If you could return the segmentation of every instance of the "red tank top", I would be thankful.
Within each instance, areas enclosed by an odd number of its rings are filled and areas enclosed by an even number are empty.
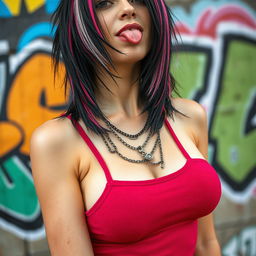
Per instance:
[[[107,181],[104,191],[94,205],[89,210],[85,212],[87,223],[95,256],[165,256],[190,256],[194,255],[197,237],[197,219],[211,213],[215,208],[220,200],[221,192],[221,185],[217,174],[213,167],[204,159],[190,157],[175,134],[169,122],[165,119],[165,124],[167,127],[178,147],[186,158],[186,163],[182,168],[175,172],[165,176],[148,180],[131,181],[119,180],[113,180],[110,172],[103,158],[83,129],[77,121],[76,128],[99,162],[104,171]]]

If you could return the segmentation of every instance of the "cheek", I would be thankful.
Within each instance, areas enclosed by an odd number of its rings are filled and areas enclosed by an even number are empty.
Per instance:
[[[107,20],[102,14],[100,15],[98,15],[99,22],[104,35],[107,40],[110,36],[109,33],[109,28],[108,30],[109,24],[108,18]]]
[[[151,23],[151,17],[150,13],[146,7],[145,8],[145,9],[141,11],[141,16],[142,16],[145,23],[145,25],[150,25]]]
[[[148,39],[150,39],[151,41],[152,31],[151,33],[152,27],[152,23],[150,14],[148,10],[149,9],[144,9],[146,10],[141,11],[140,15],[141,17],[141,21],[143,22],[143,26],[145,27],[148,32],[147,35],[148,33]]]

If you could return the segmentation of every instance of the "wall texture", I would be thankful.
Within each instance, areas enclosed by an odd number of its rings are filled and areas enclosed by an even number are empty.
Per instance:
[[[209,161],[217,170],[222,182],[223,190],[222,199],[214,214],[216,227],[224,256],[256,256],[256,129],[256,2],[251,0],[169,0],[167,2],[176,17],[176,26],[181,36],[175,50],[172,69],[180,85],[180,92],[183,97],[191,98],[201,103],[208,111],[209,131]],[[40,209],[33,185],[30,168],[29,155],[29,141],[32,131],[43,122],[63,112],[66,103],[61,86],[62,76],[58,78],[54,88],[50,57],[52,32],[49,17],[58,4],[58,0],[0,0],[0,256],[49,255]]]

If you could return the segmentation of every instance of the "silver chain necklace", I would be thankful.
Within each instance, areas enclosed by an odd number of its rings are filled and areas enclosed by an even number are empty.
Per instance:
[[[104,120],[104,121],[109,129],[109,131],[107,132],[110,132],[125,146],[132,150],[136,151],[140,154],[143,159],[138,160],[129,158],[120,153],[117,147],[114,143],[109,136],[109,134],[107,133],[103,135],[103,133],[101,136],[110,153],[115,153],[120,157],[125,160],[129,162],[136,163],[146,163],[146,162],[153,165],[160,165],[163,170],[164,166],[164,163],[162,147],[160,135],[160,131],[158,129],[157,133],[157,137],[155,141],[154,145],[152,149],[149,153],[145,152],[145,150],[144,149],[148,142],[152,137],[152,133],[150,131],[146,139],[142,145],[136,147],[131,145],[122,139],[118,134],[118,133],[130,139],[134,140],[138,139],[140,135],[144,134],[148,124],[148,120],[147,120],[145,125],[141,131],[135,135],[126,133],[122,131],[106,120]],[[157,147],[159,145],[160,161],[154,162],[153,160],[155,151]]]
[[[108,127],[120,134],[124,136],[130,138],[128,139],[133,139],[135,140],[141,135],[144,133],[148,125],[149,118],[148,118],[144,126],[141,131],[136,134],[130,134],[126,133],[123,131],[122,131],[115,126],[107,120],[104,120],[104,121]]]

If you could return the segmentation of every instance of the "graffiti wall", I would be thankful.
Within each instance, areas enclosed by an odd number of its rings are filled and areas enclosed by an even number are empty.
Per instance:
[[[176,27],[180,34],[179,41],[175,47],[172,69],[179,84],[179,91],[183,97],[194,99],[202,104],[207,109],[209,132],[209,160],[216,169],[222,181],[223,191],[221,202],[214,215],[217,232],[225,256],[234,256],[238,255],[255,256],[256,250],[256,124],[256,2],[248,0],[188,0],[182,1],[168,0],[167,2],[175,15]],[[58,0],[0,0],[0,231],[0,255],[24,255],[43,252],[39,255],[47,255],[47,246],[42,218],[31,175],[29,156],[29,142],[32,131],[43,122],[63,112],[66,102],[63,92],[61,73],[54,84],[50,55],[54,30],[48,18],[58,5]]]
[[[181,34],[181,41],[177,46],[173,69],[180,84],[180,91],[182,96],[195,99],[205,107],[208,114],[209,136],[209,160],[217,170],[222,182],[223,194],[221,202],[215,213],[215,222],[224,256],[256,255],[256,239],[255,235],[256,225],[256,162],[255,158],[256,148],[256,133],[255,129],[256,121],[256,77],[255,70],[256,64],[255,60],[256,54],[256,2],[250,1],[226,1],[188,1],[180,6],[178,1],[170,1],[171,4],[177,4],[172,8],[177,17],[177,27]]]

